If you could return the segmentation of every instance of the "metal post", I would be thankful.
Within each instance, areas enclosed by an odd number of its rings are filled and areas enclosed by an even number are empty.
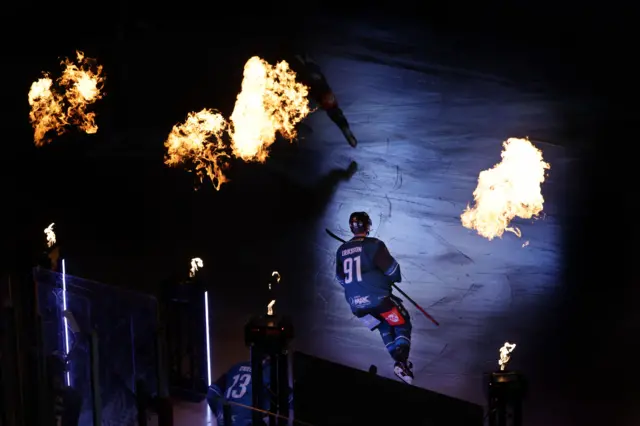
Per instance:
[[[131,350],[132,362],[132,372],[131,383],[132,389],[136,389],[136,361],[135,344],[134,323],[132,314],[130,314],[130,330]]]
[[[53,413],[49,411],[50,406],[51,396],[47,386],[42,386],[43,383],[47,383],[46,358],[44,352],[44,339],[42,325],[42,318],[38,312],[37,316],[36,329],[37,344],[36,349],[38,380],[37,392],[38,400],[38,424],[44,425],[49,423],[51,421]]]
[[[169,301],[165,300],[164,303],[158,303],[156,341],[156,365],[157,391],[156,408],[158,415],[158,426],[173,426],[173,412],[171,402],[169,398],[169,381],[168,377],[170,366],[167,362],[168,360],[168,351],[166,342],[167,334],[167,324],[165,320],[168,316],[167,311]]]
[[[93,411],[93,426],[102,426],[102,417],[101,410],[102,410],[99,379],[99,343],[97,331],[95,329],[91,331],[90,338],[90,350],[91,372],[92,405]]]
[[[227,425],[232,425],[232,421],[231,406],[225,399],[223,403],[223,414],[224,424]]]
[[[524,377],[520,373],[509,371],[501,371],[491,373],[489,387],[489,426],[522,426],[522,402],[526,392],[526,385]]]
[[[31,411],[25,402],[27,390],[25,360],[29,360],[28,353],[25,347],[25,338],[28,336],[26,320],[28,316],[24,311],[29,311],[31,303],[30,304],[29,295],[25,293],[29,287],[24,286],[24,276],[22,278],[17,280],[18,287],[12,287],[12,292],[16,299],[17,303],[12,305],[12,315],[14,331],[12,335],[15,352],[16,386],[12,391],[16,394],[15,407],[17,418],[17,424],[24,425],[29,425],[32,420],[27,418]]]
[[[516,426],[522,426],[523,422],[522,400],[517,400],[514,404],[512,415],[513,415],[513,424]]]
[[[289,389],[288,360],[287,351],[283,350],[277,355],[278,375],[278,414],[280,415],[278,423],[281,426],[286,425],[288,422],[284,419],[289,417]]]
[[[138,380],[136,383],[135,390],[136,402],[137,414],[138,426],[147,426],[147,415],[150,402],[150,396],[146,384],[143,380]]]
[[[196,390],[197,376],[198,376],[196,366],[196,344],[197,338],[200,334],[194,320],[197,316],[194,306],[198,306],[193,299],[193,294],[189,292],[188,304],[183,307],[183,314],[185,317],[187,329],[187,347],[186,349],[188,354],[189,368],[189,381],[188,381],[190,390]]]
[[[16,340],[15,311],[13,307],[5,307],[2,312],[4,333],[2,333],[2,347],[3,359],[0,366],[2,369],[2,379],[1,384],[3,388],[3,404],[6,409],[4,413],[3,420],[7,426],[16,426],[20,424],[20,416],[17,390],[19,389],[18,380],[18,372],[17,365],[18,349]]]
[[[288,343],[293,337],[293,328],[288,318],[280,319],[272,315],[252,317],[245,327],[245,344],[251,348],[252,380],[252,401],[255,408],[264,410],[264,383],[262,363],[265,355],[269,355],[271,359],[271,406],[270,425],[283,424],[284,422],[277,421],[279,413],[283,413],[286,419],[288,415],[288,373],[286,351]],[[253,424],[262,424],[261,413],[253,411]]]
[[[166,360],[167,349],[164,337],[164,327],[159,326],[158,330],[156,332],[156,368],[157,390],[158,397],[167,398],[169,395],[169,387],[167,375],[168,366]]]
[[[252,406],[255,408],[262,409],[263,405],[263,391],[264,391],[262,362],[264,355],[262,351],[254,345],[251,349],[252,385],[251,383],[252,397]],[[262,413],[253,409],[252,414],[252,420],[254,425],[260,425],[262,421]]]
[[[278,414],[278,405],[281,388],[279,381],[279,364],[277,354],[274,350],[269,354],[270,358],[270,393],[269,391],[270,399],[270,412],[273,414],[269,416],[269,426],[277,426],[278,420],[276,414]]]

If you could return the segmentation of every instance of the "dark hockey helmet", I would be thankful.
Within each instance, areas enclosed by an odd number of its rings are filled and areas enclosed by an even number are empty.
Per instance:
[[[355,212],[350,215],[349,224],[352,233],[357,234],[368,234],[372,225],[372,222],[369,216],[366,212]]]

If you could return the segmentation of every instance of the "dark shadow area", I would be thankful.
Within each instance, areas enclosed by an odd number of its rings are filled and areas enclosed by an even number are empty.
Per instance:
[[[219,236],[232,232],[235,243],[224,246],[205,249],[216,253],[213,259],[225,259],[225,271],[220,271],[216,279],[236,283],[231,286],[220,287],[214,284],[216,294],[223,300],[236,300],[240,303],[249,302],[248,298],[253,300],[250,307],[254,311],[263,311],[269,301],[268,282],[272,272],[276,270],[282,274],[284,289],[280,291],[278,309],[304,314],[305,305],[302,301],[309,297],[309,286],[305,283],[310,271],[317,269],[316,256],[308,243],[316,229],[318,221],[340,182],[350,179],[357,167],[355,162],[345,169],[334,169],[323,175],[314,183],[308,184],[296,183],[286,172],[287,160],[282,161],[275,152],[272,161],[277,164],[277,171],[269,164],[242,164],[234,169],[229,187],[217,195],[216,201],[224,205],[243,200],[241,207],[216,212],[217,220],[224,224],[227,231]],[[234,256],[224,256],[228,250],[251,253],[250,259],[238,259],[240,263],[234,264]],[[215,231],[212,226],[208,232],[214,240]],[[303,154],[298,156],[298,160],[304,162]]]
[[[640,376],[632,369],[623,374],[611,374],[634,363],[640,354],[640,344],[636,337],[640,324],[637,307],[640,300],[633,266],[637,252],[635,245],[639,233],[635,226],[617,228],[617,224],[625,221],[619,207],[627,205],[635,190],[634,177],[635,159],[616,150],[616,141],[624,141],[635,126],[631,120],[611,109],[589,124],[591,148],[590,155],[575,171],[576,180],[580,178],[582,191],[569,199],[571,212],[566,224],[566,247],[564,311],[557,321],[563,325],[548,344],[562,343],[566,350],[561,356],[552,356],[549,352],[544,358],[547,366],[554,366],[554,370],[562,372],[574,390],[575,400],[589,406],[589,410],[576,410],[574,424],[612,424],[629,425],[636,424],[640,418],[637,405],[633,403],[639,397],[637,384]],[[585,121],[566,124],[584,127]]]
[[[640,303],[636,280],[630,266],[637,251],[634,245],[638,235],[637,226],[616,228],[625,221],[623,212],[636,191],[634,181],[635,158],[624,153],[628,136],[636,126],[638,108],[630,97],[624,95],[635,78],[630,71],[633,67],[624,52],[629,50],[634,16],[612,6],[595,10],[583,7],[573,15],[564,12],[556,16],[545,16],[540,9],[530,22],[538,18],[544,30],[528,38],[510,40],[521,43],[555,90],[558,100],[569,99],[579,103],[580,110],[567,103],[558,102],[557,113],[562,119],[562,132],[577,157],[570,168],[570,179],[581,184],[563,202],[564,251],[565,255],[563,287],[556,302],[558,307],[540,319],[540,345],[526,355],[532,372],[537,370],[537,395],[532,391],[531,399],[546,400],[547,416],[564,425],[637,424],[640,414],[633,401],[638,399],[638,375],[632,371],[621,374],[613,373],[638,358],[640,345],[634,336],[639,325],[636,305]],[[533,417],[541,421],[546,416],[539,413]]]
[[[479,426],[483,424],[483,410],[480,406],[378,376],[373,372],[366,372],[350,368],[296,351],[293,356],[294,388],[294,409],[296,420],[316,425],[360,425],[383,424],[394,422],[417,425],[458,425]],[[388,409],[391,407],[402,407],[402,409]]]

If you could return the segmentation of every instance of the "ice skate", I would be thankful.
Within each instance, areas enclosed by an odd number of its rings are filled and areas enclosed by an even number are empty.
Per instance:
[[[341,129],[350,146],[354,148],[356,148],[357,144],[357,140],[353,134],[349,127],[343,127]]]
[[[414,378],[413,374],[411,370],[412,364],[409,360],[405,363],[401,362],[396,362],[394,368],[394,373],[403,381],[408,384],[412,384],[413,378]]]
[[[355,161],[351,161],[347,169],[347,171],[349,178],[353,177],[353,175],[357,172],[358,168],[358,163]]]

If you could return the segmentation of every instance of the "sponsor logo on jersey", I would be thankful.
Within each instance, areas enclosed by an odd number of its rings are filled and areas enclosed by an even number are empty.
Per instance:
[[[371,303],[369,299],[369,296],[355,296],[355,297],[349,299],[350,304],[353,306],[359,307],[368,305]]]

